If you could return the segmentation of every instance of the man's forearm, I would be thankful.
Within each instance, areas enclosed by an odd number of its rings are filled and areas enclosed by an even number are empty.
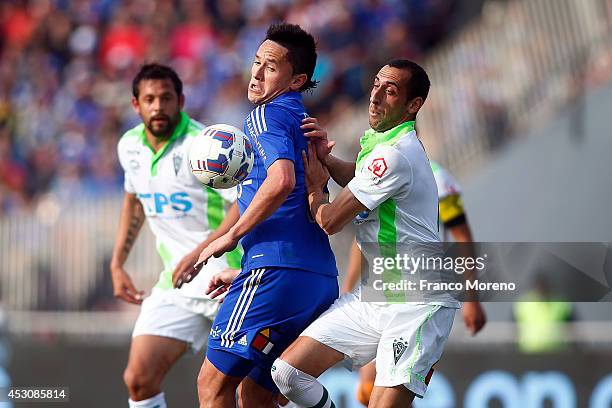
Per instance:
[[[350,181],[354,177],[356,164],[353,162],[348,162],[338,158],[330,154],[326,159],[324,163],[334,181],[342,187],[345,187]]]
[[[126,194],[124,200],[120,218],[119,227],[111,261],[111,267],[121,267],[127,259],[134,243],[145,220],[145,215],[141,205],[134,195]]]

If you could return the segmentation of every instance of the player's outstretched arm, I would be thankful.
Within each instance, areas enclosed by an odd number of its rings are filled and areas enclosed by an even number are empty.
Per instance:
[[[120,217],[119,226],[110,266],[115,297],[130,303],[139,304],[142,302],[143,291],[138,291],[133,284],[130,277],[123,267],[126,260],[145,220],[145,215],[141,204],[134,193],[125,193]]]
[[[328,169],[331,176],[338,185],[345,187],[353,177],[355,172],[355,163],[342,160],[330,154],[336,142],[328,140],[327,131],[319,125],[318,120],[313,117],[303,119],[301,128],[304,132],[305,137],[309,138],[310,144],[313,144],[316,149],[317,156],[324,164]]]
[[[256,193],[250,204],[234,226],[225,234],[217,239],[205,248],[199,257],[197,267],[201,264],[205,264],[212,256],[218,257],[231,250],[237,246],[239,240],[260,223],[265,220],[279,208],[293,190],[296,184],[294,165],[291,160],[283,159],[278,159],[268,167],[266,178]]]
[[[211,243],[228,232],[236,223],[240,217],[237,201],[235,202],[227,212],[222,222],[217,229],[210,234],[205,241],[200,244],[192,251],[181,259],[174,269],[173,276],[173,283],[174,287],[180,287],[184,283],[190,282],[200,272],[201,268],[196,268],[195,266],[202,251]]]
[[[324,187],[329,179],[329,173],[327,169],[317,157],[314,146],[309,145],[308,157],[302,151],[305,170],[309,204],[311,215],[326,234],[332,235],[338,232],[358,214],[368,209],[362,203],[358,201],[350,190],[346,186],[339,194],[334,201],[330,203],[327,196],[324,192]]]

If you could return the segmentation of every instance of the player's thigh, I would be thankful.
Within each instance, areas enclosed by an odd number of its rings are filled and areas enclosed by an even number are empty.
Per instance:
[[[238,386],[243,379],[243,376],[234,376],[228,375],[219,370],[213,363],[206,358],[202,366],[197,379],[199,397],[201,402],[209,400],[221,395],[233,396]]]
[[[376,356],[376,372],[375,387],[393,387],[401,385],[420,397],[424,396],[427,388],[427,378],[434,364],[440,359],[451,329],[455,313],[455,309],[434,305],[421,304],[404,307],[394,307],[389,326],[383,332]]]
[[[256,381],[248,377],[245,377],[238,388],[239,404],[240,408],[253,408],[276,407],[277,397],[278,394],[273,392],[257,383]]]
[[[291,344],[281,355],[281,359],[292,366],[314,377],[318,377],[327,369],[344,359],[344,354],[312,338],[304,336],[301,336]]]
[[[372,392],[368,406],[370,408],[410,408],[415,396],[415,394],[402,385],[392,387],[385,387],[375,386]]]
[[[151,296],[147,297],[142,304],[141,311],[134,327],[132,335],[134,339],[141,336],[155,336],[177,340],[187,344],[192,352],[196,353],[203,350],[210,331],[211,321],[196,311],[187,308],[187,306],[193,307],[198,304],[207,302],[204,300],[188,300],[176,295],[173,291],[166,291],[154,290]],[[194,305],[186,303],[191,301]]]
[[[332,365],[344,359],[347,366],[361,367],[374,359],[380,338],[381,332],[371,325],[370,321],[375,318],[374,314],[379,313],[369,304],[360,302],[358,298],[352,293],[346,293],[336,300],[332,306],[303,331],[300,337],[300,343],[292,345],[290,349],[294,355],[291,360],[297,363],[309,364],[319,368]],[[320,362],[319,357],[318,352],[327,357]],[[283,356],[283,360],[288,361]],[[317,358],[313,359],[314,354]]]
[[[376,374],[376,365],[375,360],[374,360],[362,367],[359,372],[360,381],[363,382],[371,383],[373,384],[375,380]]]
[[[188,349],[188,343],[183,341],[171,338],[152,335],[139,335],[132,339],[128,361],[127,371],[134,375],[143,375],[147,378],[151,378],[160,381],[165,375],[171,367]]]

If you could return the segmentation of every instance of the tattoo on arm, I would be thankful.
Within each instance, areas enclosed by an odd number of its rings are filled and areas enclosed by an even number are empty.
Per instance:
[[[144,221],[144,217],[140,213],[132,214],[125,241],[123,248],[124,255],[128,255],[137,237],[139,231]]]

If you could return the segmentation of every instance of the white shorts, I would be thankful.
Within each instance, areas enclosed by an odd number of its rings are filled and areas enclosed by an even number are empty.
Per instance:
[[[188,298],[180,295],[174,290],[162,290],[154,287],[151,295],[145,298],[141,306],[141,310],[132,333],[132,337],[143,335],[153,335],[176,339],[188,343],[192,352],[197,353],[203,350],[206,345],[212,322],[220,306],[216,300],[197,298]]]
[[[361,302],[354,293],[348,293],[343,295],[300,335],[310,337],[344,354],[350,369],[363,366],[376,358],[376,373],[375,386],[392,387],[402,384],[419,397],[423,396],[427,387],[425,379],[431,368],[440,358],[452,326],[456,309],[433,304],[378,304]]]

